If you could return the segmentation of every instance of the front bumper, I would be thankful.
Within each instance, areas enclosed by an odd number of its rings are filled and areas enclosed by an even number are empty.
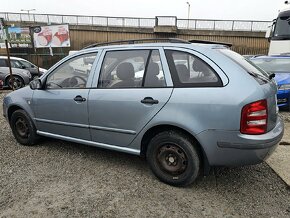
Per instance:
[[[265,134],[261,135],[246,135],[242,134],[238,131],[214,130],[208,130],[203,132],[196,136],[198,140],[202,146],[207,157],[208,161],[211,166],[238,166],[258,164],[267,158],[275,149],[279,143],[283,136],[284,130],[284,124],[280,117],[279,119],[278,117],[276,125],[272,130]]]

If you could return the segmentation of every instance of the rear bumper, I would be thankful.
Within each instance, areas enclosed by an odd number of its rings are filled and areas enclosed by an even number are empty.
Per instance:
[[[278,117],[276,125],[271,131],[265,134],[261,135],[246,135],[242,134],[238,131],[210,130],[201,133],[196,137],[202,146],[207,157],[208,161],[211,166],[239,166],[257,164],[261,162],[267,158],[275,149],[279,143],[282,138],[284,131],[284,125],[282,120]]]

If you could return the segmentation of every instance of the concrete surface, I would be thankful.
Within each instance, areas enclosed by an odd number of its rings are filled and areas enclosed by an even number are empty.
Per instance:
[[[284,136],[280,143],[280,144],[273,154],[265,161],[290,188],[290,123],[285,123],[285,131]]]

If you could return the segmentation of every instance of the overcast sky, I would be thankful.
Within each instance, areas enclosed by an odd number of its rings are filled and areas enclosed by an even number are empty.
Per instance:
[[[188,9],[187,0],[1,0],[0,12],[21,12],[21,9],[37,9],[32,13],[67,14],[73,14],[99,16],[144,17],[148,17],[151,18],[157,16],[176,16],[179,18],[187,18],[187,13]],[[284,0],[188,0],[191,6],[190,9],[190,18],[195,19],[226,19],[235,20],[239,19],[246,20],[273,20],[277,15],[279,10],[284,3]]]

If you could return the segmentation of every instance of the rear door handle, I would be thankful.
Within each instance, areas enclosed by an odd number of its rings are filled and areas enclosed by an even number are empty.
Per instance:
[[[86,101],[86,98],[81,97],[83,96],[77,95],[74,99],[74,101],[78,102],[82,102]]]
[[[154,99],[151,97],[145,97],[142,101],[141,99],[141,103],[146,104],[158,104],[159,102],[159,101]]]

